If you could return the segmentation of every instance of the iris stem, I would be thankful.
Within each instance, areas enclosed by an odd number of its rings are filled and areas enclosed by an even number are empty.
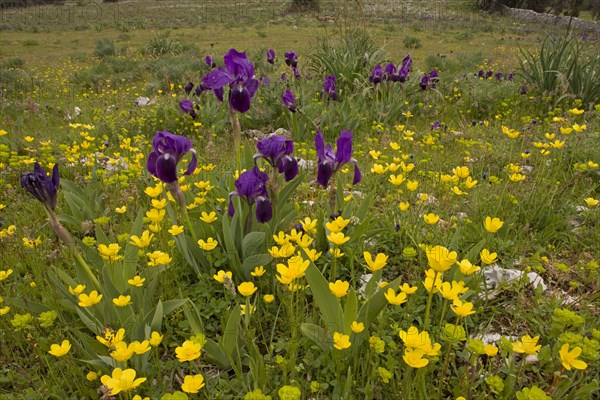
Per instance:
[[[242,134],[239,119],[234,109],[230,107],[229,112],[230,120],[232,127],[232,133],[235,151],[236,155],[237,169],[241,172],[242,167],[241,164],[241,138]]]
[[[183,206],[181,208],[184,221],[188,228],[193,239],[195,243],[198,241],[194,228],[189,217],[187,207]]]
[[[77,262],[91,281],[97,290],[101,292],[101,286],[98,280],[87,263],[80,254],[76,246],[75,241],[71,235],[62,224],[61,224],[53,210],[45,207],[49,219],[49,223],[55,233],[59,238],[67,247],[74,256]]]

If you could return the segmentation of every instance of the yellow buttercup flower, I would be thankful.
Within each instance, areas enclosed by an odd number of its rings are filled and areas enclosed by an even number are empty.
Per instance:
[[[332,294],[338,298],[344,297],[348,294],[349,286],[349,282],[345,281],[338,280],[334,283],[330,282],[329,284],[329,288]]]
[[[119,307],[123,307],[129,305],[131,302],[131,296],[127,295],[128,296],[121,295],[117,298],[115,298],[111,301],[113,302],[115,306]]]
[[[394,289],[390,288],[385,292],[385,297],[390,304],[395,305],[400,305],[406,302],[407,302],[407,294],[401,290],[397,295]]]
[[[471,315],[475,313],[475,311],[473,311],[473,303],[469,302],[462,302],[459,298],[455,298],[452,305],[451,306],[452,311],[458,316],[461,317],[465,317]]]
[[[270,294],[267,294],[263,296],[263,301],[268,304],[272,303],[275,299],[274,295]]]
[[[117,368],[112,372],[112,376],[106,375],[102,376],[101,379],[102,384],[108,388],[110,396],[115,396],[120,393],[136,389],[141,383],[146,382],[146,378],[141,378],[135,379],[136,375],[136,371],[133,369],[122,370],[121,368]]]
[[[573,115],[580,115],[584,113],[585,111],[581,109],[573,108],[574,109],[569,109],[568,112],[569,113]]]
[[[187,375],[184,377],[184,381],[181,387],[182,391],[189,393],[196,393],[205,386],[204,377],[200,374],[195,375]]]
[[[600,202],[600,200],[598,200],[590,197],[585,199],[586,204],[590,207],[594,207],[598,205]]]
[[[310,261],[315,262],[322,254],[322,252],[319,252],[315,249],[311,249],[303,248],[304,252],[309,259]]]
[[[301,221],[300,222],[304,231],[307,233],[313,234],[316,233],[316,228],[318,221],[317,219],[312,219],[308,217]]]
[[[183,226],[173,225],[168,230],[168,231],[171,235],[176,236],[184,232],[184,228]]]
[[[577,359],[580,355],[582,351],[581,347],[576,347],[571,351],[569,351],[569,344],[565,342],[562,346],[559,352],[562,364],[565,369],[570,370],[573,368],[583,370],[587,368],[587,364],[583,361]]]
[[[109,351],[110,356],[117,362],[125,362],[129,360],[134,355],[134,351],[133,347],[129,346],[124,342],[119,342],[114,345]]]
[[[222,283],[224,283],[226,279],[227,280],[231,281],[232,279],[232,272],[230,271],[224,272],[226,271],[220,270],[219,270],[216,275],[213,275],[213,277],[217,282]]]
[[[440,219],[440,216],[432,213],[428,213],[430,214],[425,214],[424,213],[423,218],[426,224],[432,225],[437,224]]]
[[[187,339],[183,344],[175,349],[176,355],[179,361],[182,362],[188,361],[192,361],[200,357],[201,345],[193,342]]]
[[[351,330],[355,333],[357,334],[362,332],[364,329],[364,323],[355,321],[353,321],[351,325]]]
[[[442,284],[442,273],[436,271],[432,269],[428,269],[426,272],[426,277],[423,283],[424,286],[428,292],[437,293]],[[435,278],[435,283],[434,281]]]
[[[78,296],[85,290],[86,286],[86,285],[79,284],[74,288],[73,289],[70,285],[68,288],[70,294]]]
[[[115,212],[120,213],[118,214],[123,214],[127,211],[127,207],[125,206],[121,206],[123,207],[119,207],[115,208]]]
[[[151,346],[155,347],[159,345],[162,341],[163,337],[164,336],[159,333],[160,332],[152,331],[150,337],[148,341]]]
[[[452,170],[453,174],[460,178],[466,178],[470,175],[470,171],[468,167],[464,166],[458,166],[460,167],[456,167]]]
[[[492,233],[496,233],[503,225],[505,223],[498,218],[496,217],[493,218],[489,216],[487,216],[484,223],[484,227],[487,232]]]
[[[161,183],[160,183],[153,187],[147,187],[145,190],[145,194],[152,198],[158,197],[163,191],[163,187]]]
[[[200,219],[201,220],[204,222],[209,223],[209,224],[216,221],[217,219],[216,212],[213,211],[209,213],[207,213],[203,211],[201,214]]]
[[[150,344],[148,340],[145,340],[141,342],[137,341],[132,342],[129,346],[133,351],[135,354],[140,355],[145,353],[151,350]]]
[[[101,300],[103,296],[102,294],[98,294],[98,292],[94,290],[88,295],[84,293],[80,294],[78,298],[79,300],[78,305],[82,307],[89,307],[99,303]]]
[[[151,202],[151,206],[156,209],[159,210],[161,210],[165,208],[167,204],[167,199],[163,198],[159,200],[157,199],[152,199]]]
[[[334,244],[339,246],[345,243],[350,240],[350,237],[346,237],[343,232],[332,232],[327,237],[328,240]]]
[[[365,260],[367,264],[367,267],[371,272],[375,272],[381,269],[387,264],[388,256],[382,253],[378,253],[373,261],[372,255],[368,252],[366,250],[363,254]]]
[[[513,342],[512,347],[513,351],[519,353],[523,353],[531,355],[535,355],[541,348],[543,346],[537,344],[540,337],[539,335],[532,338],[528,335],[526,335],[521,338],[521,341]]]
[[[468,291],[468,289],[463,281],[456,282],[455,281],[450,282],[443,282],[439,289],[439,291],[443,298],[450,300],[454,300],[459,298],[463,294]]]
[[[69,340],[63,340],[61,344],[60,345],[56,344],[52,344],[48,353],[56,357],[61,357],[65,355],[70,351],[71,347]]]
[[[419,185],[419,181],[409,180],[406,182],[406,186],[409,191],[413,191],[417,190],[417,189]]]
[[[162,209],[160,210],[153,208],[150,211],[146,212],[146,216],[152,223],[156,224],[160,223],[164,219],[166,212],[166,210]]]
[[[483,263],[489,265],[495,263],[497,260],[497,253],[493,252],[492,254],[488,249],[483,249],[480,253],[480,258]]]
[[[474,266],[468,259],[464,259],[459,262],[458,261],[459,268],[462,274],[466,276],[472,275],[474,273],[480,270],[480,266]]]
[[[310,260],[304,260],[299,256],[295,256],[290,258],[287,262],[287,266],[283,264],[277,264],[276,268],[279,274],[277,278],[280,283],[287,285],[291,283],[295,280],[300,278],[304,276],[306,270],[310,264]]]
[[[432,248],[430,247],[426,248],[426,252],[429,265],[431,269],[438,272],[442,272],[446,271],[456,262],[457,258],[457,253],[454,251],[450,252],[447,248],[437,245]]]
[[[330,247],[329,252],[334,258],[340,258],[344,256],[346,254],[342,252],[340,248],[331,248]]]
[[[341,350],[348,348],[351,346],[350,338],[349,335],[343,335],[345,334],[339,332],[335,332],[333,336],[334,349],[335,348]]]
[[[109,328],[108,328],[103,331],[102,336],[96,336],[96,339],[101,343],[107,347],[110,348],[114,347],[119,342],[123,341],[125,333],[125,329],[121,328],[116,332]]]
[[[112,243],[108,245],[102,244],[98,244],[98,251],[101,257],[105,260],[112,262],[119,260],[124,257],[118,255],[120,248],[119,244],[115,243]]]
[[[397,175],[390,175],[389,180],[390,183],[392,183],[392,185],[397,186],[401,185],[404,181],[405,179],[403,175],[401,174]]]
[[[139,287],[143,286],[144,283],[146,279],[139,276],[134,276],[133,278],[128,280],[128,284],[134,286]]]
[[[425,353],[423,349],[407,347],[404,352],[403,359],[406,364],[413,368],[420,368],[424,367],[428,365],[429,361],[428,359],[424,358]]]
[[[211,237],[210,237],[205,241],[201,239],[198,242],[198,244],[201,249],[205,251],[211,251],[215,249],[217,247],[218,243],[216,240]]]
[[[260,277],[264,275],[266,271],[264,267],[262,266],[257,266],[250,274],[255,277]]]
[[[140,237],[133,235],[130,238],[130,244],[132,244],[138,248],[141,249],[148,247],[154,237],[154,234],[151,234],[149,230],[145,230]]]
[[[411,286],[410,284],[406,283],[404,283],[399,289],[403,292],[407,294],[407,295],[415,293],[418,289],[418,287],[416,286]]]
[[[499,350],[497,346],[490,344],[488,344],[484,346],[484,350],[485,354],[489,357],[492,357],[496,356]]]
[[[410,206],[410,203],[408,202],[400,202],[399,207],[402,212],[407,211]]]
[[[243,282],[237,287],[238,291],[242,296],[247,297],[248,297],[255,293],[257,289],[254,284],[253,282]]]
[[[161,251],[154,251],[154,252],[146,254],[149,259],[148,264],[148,266],[152,266],[165,265],[169,264],[172,260],[172,257],[168,256],[170,255]]]

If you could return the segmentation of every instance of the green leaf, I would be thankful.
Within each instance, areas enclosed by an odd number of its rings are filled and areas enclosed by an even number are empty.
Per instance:
[[[395,290],[397,289],[402,281],[402,277],[398,277],[383,288],[377,291],[374,295],[367,299],[360,309],[358,316],[359,320],[365,324],[365,332],[370,326],[388,303],[387,299],[385,297],[385,292],[391,288]]]
[[[279,192],[278,203],[281,204],[287,204],[288,200],[294,193],[299,185],[304,181],[304,177],[305,173],[299,173],[294,179],[287,183],[285,187]]]
[[[331,342],[327,336],[323,328],[314,324],[308,323],[302,323],[300,327],[302,333],[316,344],[323,350],[327,350],[331,346]]]
[[[166,316],[170,315],[172,312],[181,307],[189,301],[188,299],[172,299],[174,300],[169,300],[165,301],[162,303],[163,311],[163,315]]]
[[[239,305],[236,305],[232,310],[226,325],[221,342],[222,346],[226,353],[228,357],[232,357],[238,345],[239,333],[239,325],[241,318],[241,310]]]
[[[242,254],[245,259],[252,255],[256,254],[259,249],[260,249],[261,245],[265,243],[265,232],[249,232],[244,238],[242,242]]]
[[[37,314],[51,310],[51,308],[41,303],[36,302],[29,300],[25,298],[6,298],[6,303],[26,310]]]
[[[162,322],[164,314],[163,303],[159,300],[155,308],[155,312],[150,325],[152,330],[155,331],[160,332],[161,330]]]
[[[358,310],[357,298],[355,290],[351,287],[348,295],[346,301],[344,312],[344,333],[348,334],[351,330],[351,326],[352,322],[357,320],[357,308]]]
[[[213,362],[222,369],[228,369],[232,366],[226,354],[221,350],[219,345],[211,339],[208,339],[203,348],[206,352],[208,356],[207,359],[212,362]]]
[[[129,243],[125,248],[124,253],[124,258],[122,263],[123,267],[122,274],[123,280],[124,282],[136,275],[136,272],[139,259],[139,249],[134,245]],[[144,214],[144,210],[142,207],[138,212],[136,219],[133,224],[130,230],[129,234],[130,236],[134,235],[139,236],[142,232],[142,227]]]
[[[242,268],[244,277],[248,278],[251,276],[250,273],[252,271],[258,266],[264,266],[271,262],[272,258],[269,254],[256,254],[258,255],[253,255],[249,257],[244,260]]]
[[[318,306],[321,313],[321,317],[326,326],[327,330],[341,332],[343,329],[343,315],[339,300],[339,299],[334,296],[329,289],[329,285],[319,269],[311,262],[306,271],[306,278],[309,284],[313,296]]]
[[[222,231],[225,250],[228,258],[231,264],[231,267],[235,276],[241,276],[241,264],[238,252],[234,242],[228,219],[223,217],[222,222]],[[234,221],[232,218],[232,222]]]
[[[194,303],[191,301],[183,305],[183,310],[187,320],[190,326],[191,332],[195,335],[203,332],[204,330],[202,325],[202,321],[198,310]],[[190,310],[190,304],[194,308],[195,314]]]

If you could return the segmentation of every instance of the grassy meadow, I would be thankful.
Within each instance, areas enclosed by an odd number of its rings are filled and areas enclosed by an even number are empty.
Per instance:
[[[471,1],[418,2],[322,2],[319,12],[290,12],[288,2],[230,1],[143,1],[108,3],[83,1],[0,11],[0,399],[40,399],[433,399],[594,399],[600,390],[600,69],[599,35],[477,12]]]

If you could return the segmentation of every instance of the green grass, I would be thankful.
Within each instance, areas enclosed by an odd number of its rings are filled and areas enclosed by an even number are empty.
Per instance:
[[[130,368],[146,379],[134,393],[161,400],[188,388],[183,377],[203,374],[205,386],[189,398],[240,399],[256,388],[273,398],[367,399],[508,399],[519,398],[534,386],[556,399],[589,399],[599,389],[600,332],[599,317],[600,205],[593,205],[600,197],[600,105],[549,93],[515,75],[514,81],[474,78],[478,70],[508,73],[518,70],[520,47],[536,56],[545,27],[530,26],[508,19],[483,16],[470,20],[469,2],[455,3],[438,18],[415,18],[416,11],[384,9],[385,4],[340,3],[315,15],[285,15],[286,2],[278,3],[273,15],[232,12],[233,3],[158,2],[76,5],[10,11],[3,15],[0,42],[0,256],[0,398],[5,399],[97,399],[101,382],[92,375],[111,375],[115,367]],[[353,155],[363,174],[362,182],[352,186],[353,165],[341,167],[327,190],[316,184],[316,164],[287,183],[260,158],[256,162],[272,176],[268,186],[274,210],[272,221],[260,225],[243,199],[233,198],[234,217],[226,211],[238,169],[227,106],[208,91],[198,98],[184,94],[183,85],[210,72],[202,59],[210,53],[221,66],[223,54],[231,48],[246,50],[259,78],[269,76],[272,83],[260,87],[248,112],[239,116],[241,129],[269,132],[285,127],[295,142],[294,156],[317,162],[313,139],[317,128],[334,148],[341,129],[353,131]],[[145,168],[154,133],[165,130],[190,138],[201,167],[182,181],[189,212],[168,199],[166,186],[154,201],[147,190],[158,185]],[[438,264],[427,247],[444,246],[483,269],[469,276],[454,263],[443,275],[444,282],[461,281],[468,289],[461,300],[473,303],[475,314],[458,319],[440,294],[429,295],[423,284],[426,269]],[[47,170],[56,162],[62,176],[55,213],[76,242],[59,241],[41,204],[20,186],[20,175],[31,170],[36,160]],[[297,234],[301,222],[321,257],[308,266],[296,292],[281,282],[288,260],[270,256],[280,236]],[[543,292],[521,278],[498,287],[491,298],[484,284],[483,248],[497,253],[500,267],[539,274],[548,288]],[[118,364],[96,337],[110,331],[125,328],[125,342],[148,340],[152,330],[164,335],[161,344]],[[409,52],[415,61],[408,82],[373,86],[368,79],[375,62],[398,62]],[[399,334],[413,326],[428,333],[431,340],[426,367],[413,369],[403,358],[410,352]],[[388,255],[386,264],[359,296],[361,274],[369,272],[363,252]],[[93,307],[81,307],[67,288],[85,283],[89,295],[98,281],[103,300]],[[559,352],[564,343],[581,348],[586,370],[564,370]],[[529,364],[512,346],[527,335],[540,336],[536,362]],[[348,220],[341,259],[330,256],[336,215]],[[187,339],[203,344],[198,360],[179,362],[175,352]],[[405,283],[418,289],[401,305],[389,304],[384,293]],[[337,75],[339,101],[330,101],[321,96],[324,74]],[[256,139],[244,139],[240,162],[245,170],[253,167]],[[498,356],[484,355],[478,336],[498,333]],[[291,49],[299,53],[300,80],[293,80],[283,54]],[[435,89],[420,90],[421,74],[437,68],[441,77]],[[292,114],[280,104],[285,89],[296,94],[298,112]],[[147,230],[154,234],[148,248],[138,249],[129,239]],[[350,292],[338,301],[328,287],[337,280],[348,282]],[[103,260],[101,245],[119,244],[121,260]],[[187,98],[198,104],[196,121],[179,110],[178,103]],[[152,225],[149,211],[165,198],[165,219]],[[71,351],[58,359],[47,351],[67,338]],[[236,289],[242,282],[253,282],[259,290],[246,299]],[[483,227],[486,217],[498,217],[504,224],[495,234]],[[169,254],[163,265],[147,266],[153,251]],[[349,349],[334,348],[335,332],[348,335]],[[232,271],[232,282],[218,283],[214,277],[219,270]],[[131,295],[131,305],[121,308],[112,304],[119,295]],[[71,10],[59,18],[34,18],[34,12],[47,13]],[[279,60],[272,66],[264,58],[266,49],[275,48]],[[197,239],[219,241],[214,250],[202,250]],[[147,279],[141,288],[127,283],[135,274]],[[129,18],[115,12],[139,6],[139,13]],[[152,104],[139,108],[133,101],[146,95]],[[364,323],[364,333],[352,332],[352,321]],[[97,18],[80,19],[90,9],[99,10]],[[440,216],[438,223],[427,224],[424,214]],[[391,174],[405,177],[399,186],[390,182]],[[171,235],[172,225],[183,226],[184,234]],[[179,163],[182,173],[190,160],[189,152]],[[380,279],[390,283],[381,290],[373,283]],[[403,38],[422,46],[407,49]],[[303,395],[285,397],[296,386]],[[42,241],[31,249],[23,239]],[[267,293],[275,296],[273,304],[262,300]],[[249,274],[264,265],[264,276]],[[241,316],[241,306],[257,308]],[[210,224],[202,213],[216,213]],[[306,218],[315,219],[313,232]],[[131,391],[116,398],[133,398]]]

